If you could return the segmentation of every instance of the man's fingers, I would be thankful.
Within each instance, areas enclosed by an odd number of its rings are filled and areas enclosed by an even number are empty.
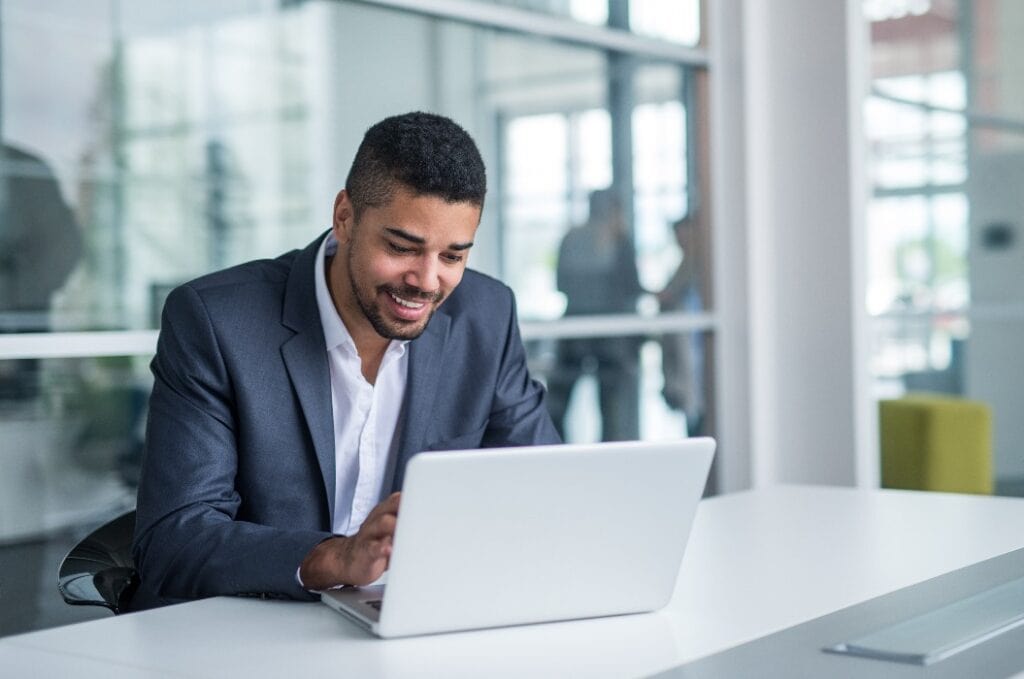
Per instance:
[[[367,541],[363,546],[363,557],[367,563],[365,563],[366,568],[371,569],[377,562],[388,559],[392,551],[392,545],[390,539]]]
[[[359,533],[365,537],[374,538],[386,535],[393,535],[397,522],[397,514],[393,512],[389,511],[389,506],[383,503],[375,508],[367,517],[360,529]]]
[[[365,533],[361,532],[361,534],[356,542],[356,548],[363,557],[368,556],[371,558],[376,559],[386,555],[384,550],[385,546],[389,555],[393,540],[391,532],[381,532],[373,534]]]
[[[393,535],[397,524],[397,517],[389,514],[385,514],[368,521],[361,527],[360,532],[370,539],[378,539],[382,537],[389,537]]]
[[[395,492],[375,507],[389,514],[397,514],[399,508],[401,496],[401,492]]]
[[[378,541],[377,544],[376,554],[378,559],[385,559],[390,556],[393,547],[391,539],[387,539]]]
[[[397,515],[400,499],[400,493],[393,493],[372,510],[356,534],[350,539],[346,571],[357,575],[353,579],[365,583],[376,579],[388,567],[393,547],[393,537],[397,522]]]
[[[375,518],[371,523],[375,530],[381,530],[392,535],[397,525],[397,516],[394,514],[383,514]]]
[[[398,511],[400,500],[400,493],[395,492],[386,499],[373,508],[367,517],[366,521],[369,522],[380,516],[396,516]]]

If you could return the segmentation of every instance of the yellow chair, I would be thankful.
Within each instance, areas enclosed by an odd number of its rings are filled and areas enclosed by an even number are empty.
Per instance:
[[[991,409],[987,404],[955,397],[926,394],[913,394],[903,398],[880,401],[879,419],[882,487],[889,488],[980,494],[991,494],[993,489]]]

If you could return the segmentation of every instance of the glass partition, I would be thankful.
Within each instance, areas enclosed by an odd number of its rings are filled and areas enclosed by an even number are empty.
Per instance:
[[[573,20],[584,24],[598,26],[610,25],[626,29],[637,34],[694,47],[701,41],[701,4],[699,0],[478,0],[493,4],[527,10]]]
[[[1019,452],[1024,444],[1024,422],[1017,414],[1024,377],[1015,349],[1024,341],[1024,299],[1019,281],[1024,279],[1022,216],[1024,212],[1024,92],[1018,72],[1024,59],[1017,29],[1024,17],[1024,5],[1007,0],[973,0],[956,3],[863,3],[872,28],[872,90],[865,106],[865,121],[871,148],[873,198],[868,210],[868,310],[874,317],[872,369],[879,398],[895,398],[911,392],[935,392],[982,402],[989,412],[996,493],[1024,494],[1024,464]]]
[[[473,134],[487,163],[490,191],[470,266],[503,279],[515,290],[534,374],[549,385],[566,439],[667,438],[714,430],[701,405],[713,401],[713,371],[709,362],[715,322],[707,307],[707,218],[696,228],[680,219],[695,216],[691,109],[697,105],[687,94],[695,66],[574,41],[570,43],[363,3],[261,0],[162,2],[2,0],[0,9],[0,362],[0,558],[16,559],[17,581],[35,583],[15,606],[0,606],[0,634],[56,623],[62,609],[52,584],[53,552],[132,503],[151,379],[148,370],[164,298],[173,287],[207,272],[304,246],[329,226],[332,204],[364,129],[386,115],[420,109],[451,115]],[[633,3],[627,19],[637,34],[663,29],[662,38],[684,42],[699,38],[697,3]],[[621,348],[613,365],[589,348]]]

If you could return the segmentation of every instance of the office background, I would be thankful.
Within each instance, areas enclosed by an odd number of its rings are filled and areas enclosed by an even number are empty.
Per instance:
[[[304,245],[329,225],[330,207],[365,128],[388,114],[423,108],[454,117],[476,137],[488,165],[491,188],[471,264],[515,288],[532,370],[564,399],[566,438],[577,441],[616,437],[655,439],[710,432],[722,444],[709,492],[729,492],[780,482],[879,485],[878,401],[921,389],[984,401],[992,411],[995,491],[1024,495],[1024,419],[1018,416],[1024,369],[1015,352],[1024,339],[1024,251],[1020,242],[1024,196],[1024,82],[1019,77],[1024,7],[1011,0],[783,0],[564,0],[472,1],[220,0],[215,2],[0,0],[0,456],[0,635],[102,615],[63,606],[53,582],[61,553],[92,526],[132,506],[160,304],[170,288],[202,273]],[[560,244],[573,227],[610,218],[587,213],[589,194],[611,186],[624,215],[616,227],[635,251],[635,267],[591,258],[616,291],[640,283],[626,302],[575,314]],[[672,224],[689,217],[678,240]]]

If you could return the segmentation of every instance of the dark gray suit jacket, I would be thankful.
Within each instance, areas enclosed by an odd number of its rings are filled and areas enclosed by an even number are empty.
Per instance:
[[[322,236],[303,250],[213,273],[177,288],[166,300],[156,358],[152,362],[154,377],[140,487],[134,553],[142,581],[133,606],[143,608],[187,599],[228,594],[311,599],[296,581],[296,570],[306,554],[329,534],[334,501],[335,459],[329,366],[314,288],[314,261]],[[407,387],[397,434],[400,438],[393,488],[401,489],[406,461],[420,451],[559,442],[543,401],[543,389],[528,376],[511,290],[483,274],[467,270],[461,283],[437,311],[422,335],[410,343]]]

